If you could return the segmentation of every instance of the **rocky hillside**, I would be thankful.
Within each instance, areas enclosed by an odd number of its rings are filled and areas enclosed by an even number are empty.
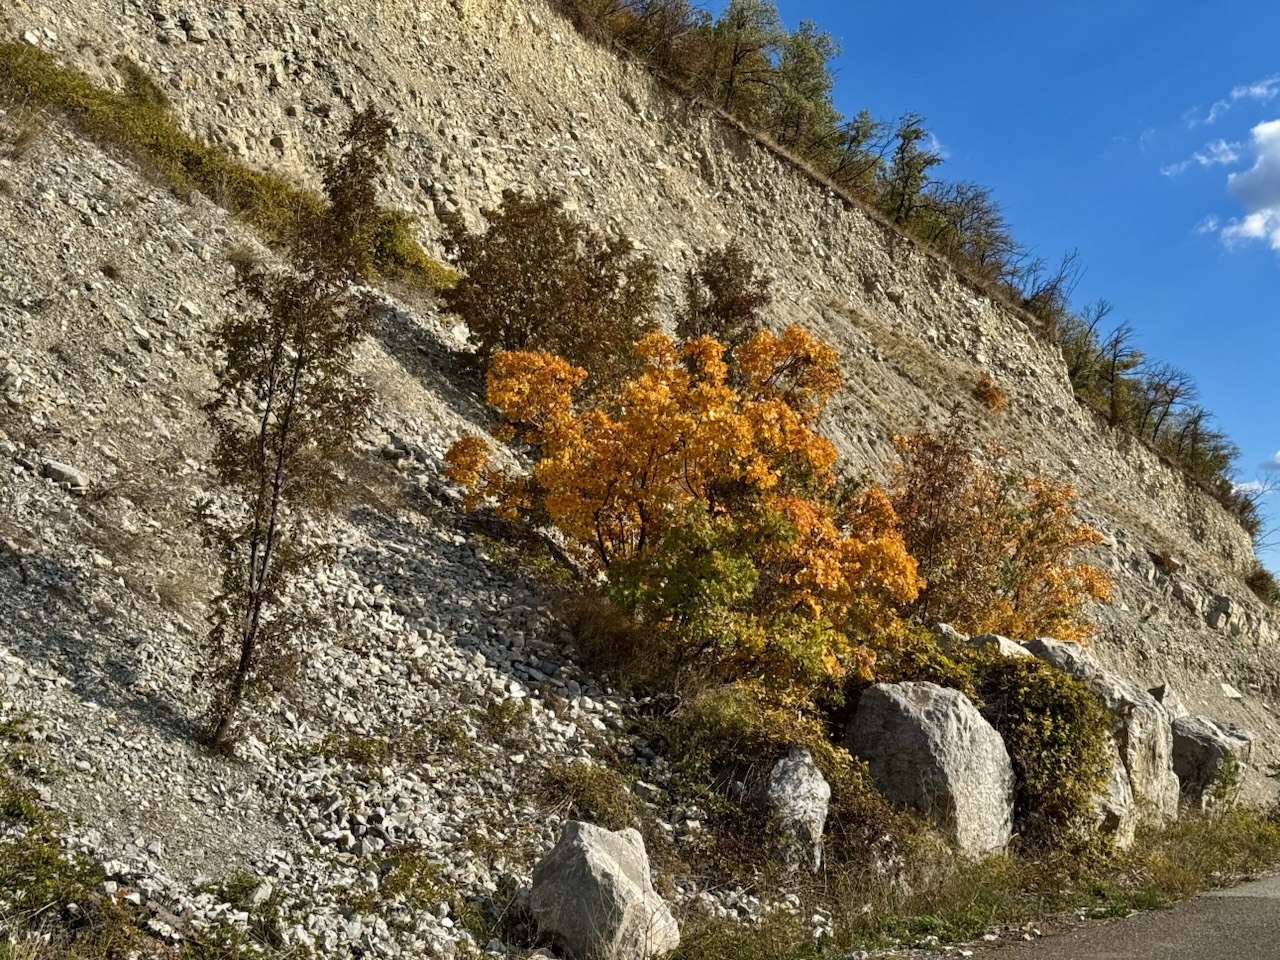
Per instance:
[[[375,894],[377,851],[407,839],[426,845],[440,887],[494,890],[504,872],[524,872],[556,835],[556,803],[535,788],[550,763],[605,753],[653,763],[621,730],[632,705],[574,666],[553,608],[461,514],[437,477],[444,449],[486,422],[461,356],[465,336],[425,298],[388,290],[385,313],[360,362],[377,392],[375,424],[363,438],[362,495],[330,533],[341,545],[337,564],[298,601],[324,610],[339,640],[308,663],[303,701],[272,714],[235,767],[208,758],[190,738],[202,705],[196,646],[213,569],[186,516],[210,489],[209,444],[199,409],[212,382],[205,335],[227,305],[232,257],[261,248],[252,231],[201,197],[182,202],[124,158],[109,156],[50,117],[35,129],[14,109],[0,119],[0,442],[10,514],[0,518],[0,713],[36,717],[35,735],[64,773],[46,799],[81,822],[80,840],[120,880],[182,912],[226,909],[196,881],[247,869],[316,906],[298,940],[381,955],[440,950],[459,936],[446,909],[367,920],[345,908],[353,892]],[[991,436],[1077,486],[1087,518],[1107,536],[1099,556],[1119,587],[1094,649],[1107,667],[1145,687],[1167,682],[1193,710],[1244,723],[1262,736],[1248,783],[1254,797],[1266,788],[1257,771],[1277,757],[1280,629],[1239,580],[1253,565],[1248,537],[1220,507],[1148,451],[1111,432],[1074,399],[1061,359],[1015,312],[983,296],[936,258],[854,208],[733,125],[578,35],[538,0],[394,0],[363,4],[122,0],[41,0],[0,13],[4,36],[41,47],[111,88],[122,84],[112,61],[132,57],[163,87],[184,127],[253,163],[310,183],[352,110],[374,103],[396,116],[399,129],[385,203],[414,212],[428,249],[440,241],[439,212],[457,209],[473,221],[509,187],[557,191],[581,218],[631,238],[659,261],[668,305],[698,251],[737,237],[776,279],[775,322],[801,324],[840,346],[849,383],[826,427],[853,470],[881,467],[894,433],[940,421],[959,402]],[[991,414],[971,394],[985,371],[1010,395],[1008,409]],[[677,836],[697,812],[666,825]]]

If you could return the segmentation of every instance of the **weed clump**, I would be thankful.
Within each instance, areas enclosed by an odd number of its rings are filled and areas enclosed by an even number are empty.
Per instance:
[[[1002,410],[1007,406],[1008,400],[1007,393],[989,372],[983,372],[976,380],[974,388],[974,394],[977,398],[989,411],[998,412]]]
[[[1275,606],[1280,604],[1280,584],[1275,575],[1259,564],[1246,578],[1246,584],[1255,595],[1265,603]]]
[[[582,820],[613,831],[640,826],[644,820],[643,805],[631,791],[625,778],[615,770],[599,764],[587,762],[555,763],[548,768],[540,785],[540,795],[545,803],[561,810],[566,819]]]

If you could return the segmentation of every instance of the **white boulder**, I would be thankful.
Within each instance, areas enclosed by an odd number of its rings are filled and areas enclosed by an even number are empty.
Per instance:
[[[831,788],[807,749],[793,746],[786,757],[778,761],[771,772],[765,790],[764,798],[781,835],[783,857],[791,868],[802,867],[812,872],[820,867],[822,859],[822,841],[831,793]]]
[[[845,735],[848,748],[867,763],[876,787],[890,802],[932,820],[965,855],[978,856],[1003,849],[1011,839],[1015,780],[1011,761],[1001,737],[963,693],[926,682],[878,684],[863,692],[858,710]]]
[[[541,931],[555,941],[571,960],[645,960],[676,950],[680,941],[678,925],[665,902],[653,888],[648,858],[640,834],[631,828],[616,832],[573,820],[565,825],[559,842],[534,869],[529,905]]]

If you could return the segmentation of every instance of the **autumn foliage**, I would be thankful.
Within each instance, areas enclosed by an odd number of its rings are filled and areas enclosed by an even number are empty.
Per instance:
[[[943,431],[895,438],[901,461],[895,467],[890,492],[905,538],[928,585],[914,604],[914,616],[927,624],[944,621],[971,633],[997,633],[1022,640],[1044,635],[1066,640],[1084,640],[1093,630],[1082,614],[1085,603],[1110,599],[1111,580],[1103,571],[1080,560],[1081,552],[1101,542],[1100,534],[1074,517],[1074,488],[1037,474],[1029,474],[1005,462],[1000,451],[973,442],[965,420],[955,415]]]
[[[808,690],[847,676],[869,676],[873,661],[865,639],[894,618],[896,607],[914,601],[921,585],[887,496],[873,489],[836,506],[833,445],[815,431],[815,423],[841,382],[833,349],[793,326],[778,335],[759,331],[733,352],[734,383],[722,344],[704,337],[678,343],[662,333],[649,334],[635,346],[639,373],[586,404],[577,401],[587,375],[561,358],[520,350],[496,355],[487,378],[487,400],[502,416],[504,437],[528,445],[536,460],[529,474],[516,475],[495,465],[485,440],[462,439],[447,455],[449,478],[465,489],[471,506],[487,502],[509,515],[538,517],[556,526],[579,556],[606,576],[613,602],[653,628],[651,634],[670,646],[673,663],[699,666],[730,679],[761,678]]]

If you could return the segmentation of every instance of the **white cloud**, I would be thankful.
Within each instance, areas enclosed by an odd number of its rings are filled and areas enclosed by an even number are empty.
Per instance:
[[[1227,180],[1228,191],[1245,209],[1244,217],[1229,222],[1221,228],[1221,237],[1228,246],[1236,246],[1256,240],[1263,240],[1275,251],[1280,252],[1280,119],[1259,124],[1252,129],[1250,146],[1255,156],[1254,164],[1250,169],[1230,174]]]
[[[1241,101],[1246,100],[1266,103],[1280,95],[1280,74],[1276,74],[1263,79],[1234,87],[1228,96],[1214,103],[1205,116],[1200,116],[1193,110],[1186,115],[1187,124],[1191,127],[1214,123]]]
[[[1272,491],[1267,484],[1260,480],[1254,480],[1243,483],[1232,484],[1236,493],[1252,494],[1258,494],[1269,495]]]
[[[1166,176],[1173,177],[1182,173],[1195,163],[1204,168],[1220,165],[1230,165],[1239,161],[1241,144],[1230,142],[1220,138],[1207,144],[1188,159],[1163,167],[1160,172]]]
[[[1209,214],[1198,224],[1194,230],[1195,233],[1200,235],[1217,233],[1221,228],[1221,222],[1219,217],[1213,214]]]
[[[1260,469],[1270,472],[1280,471],[1280,451],[1279,451],[1261,464]]]

